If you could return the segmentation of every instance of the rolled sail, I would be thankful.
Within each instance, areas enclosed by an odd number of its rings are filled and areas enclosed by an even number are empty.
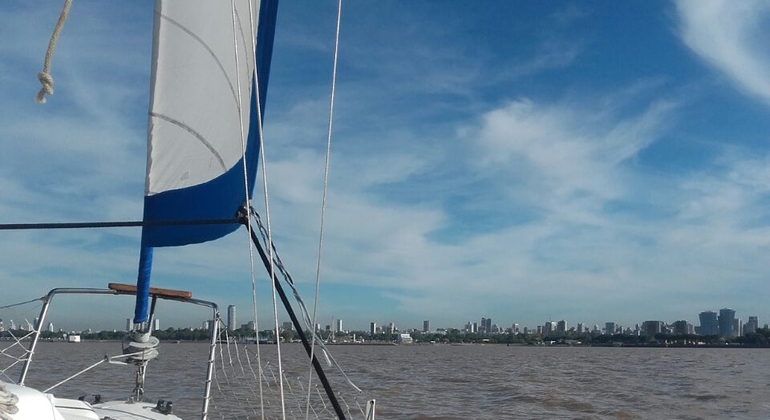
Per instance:
[[[145,222],[180,222],[234,219],[237,211],[251,193],[256,174],[260,141],[258,128],[257,95],[264,111],[277,9],[277,0],[250,1],[204,1],[156,0],[155,12],[144,217]],[[238,224],[195,224],[171,226],[150,225],[143,228],[134,323],[147,321],[147,296],[149,289],[153,247],[178,246],[214,240],[237,229]],[[248,188],[244,185],[243,141],[245,141]]]

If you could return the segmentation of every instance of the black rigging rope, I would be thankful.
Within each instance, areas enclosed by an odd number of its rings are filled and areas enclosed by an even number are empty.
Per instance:
[[[189,220],[148,221],[127,221],[105,222],[73,222],[51,223],[38,223],[0,224],[0,230],[34,230],[57,229],[107,228],[120,227],[136,227],[155,226],[160,227],[179,226],[202,225],[237,224],[240,222],[235,218],[230,219],[211,219]]]

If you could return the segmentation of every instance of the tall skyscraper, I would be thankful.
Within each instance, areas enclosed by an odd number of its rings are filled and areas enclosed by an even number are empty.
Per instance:
[[[706,311],[699,314],[700,326],[700,335],[719,335],[719,325],[717,319],[717,313],[713,311]]]
[[[616,330],[616,326],[615,322],[606,322],[605,325],[605,334],[608,335],[614,335]]]
[[[719,337],[732,338],[736,336],[738,331],[735,327],[735,311],[728,308],[724,308],[719,311],[718,323],[719,327]]]
[[[370,333],[373,337],[377,332],[377,323],[375,322],[370,322]]]
[[[336,332],[343,332],[343,320],[341,319],[337,319],[336,322]]]
[[[54,332],[54,326],[52,322],[49,322],[48,326],[47,331],[52,332]]]
[[[428,320],[424,320],[423,323],[423,332],[430,332],[430,321]]]
[[[153,322],[153,331],[157,331],[160,330],[160,320],[156,318]]]
[[[557,322],[556,331],[561,333],[565,333],[567,330],[568,326],[566,320],[561,320]]]
[[[236,307],[233,305],[229,305],[228,307],[227,318],[227,329],[231,331],[237,329],[236,311]]]
[[[132,323],[131,318],[127,318],[126,321],[126,326],[125,330],[128,332],[130,332],[132,328]]]
[[[492,331],[492,322],[491,318],[487,318],[486,321],[485,328],[485,332],[487,333],[491,333]]]

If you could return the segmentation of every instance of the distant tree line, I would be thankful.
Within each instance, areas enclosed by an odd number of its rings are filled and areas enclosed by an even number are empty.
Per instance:
[[[717,346],[770,347],[770,329],[760,328],[754,333],[746,333],[743,337],[727,338],[714,335],[706,336],[687,334],[655,334],[654,336],[617,334],[611,335],[591,333],[578,333],[574,331],[552,333],[545,336],[540,334],[506,333],[487,334],[483,333],[469,333],[456,329],[449,329],[445,333],[425,332],[409,332],[415,343],[478,343],[518,345],[541,345],[546,344],[559,345],[618,346],[694,346],[698,345]],[[169,328],[165,330],[154,331],[153,335],[162,341],[210,341],[210,330],[200,328]],[[399,333],[379,333],[372,335],[368,332],[359,331],[348,333],[339,332],[334,334],[334,341],[339,342],[352,341],[353,334],[360,340],[386,343],[397,342]],[[93,333],[81,332],[81,340],[122,340],[126,335],[126,331],[101,331]],[[243,328],[233,331],[220,331],[220,339],[224,340],[226,336],[237,340],[256,337],[255,331]],[[68,333],[43,331],[40,339],[49,340],[63,340]],[[30,332],[22,330],[0,331],[0,338],[11,339],[11,334],[17,338],[23,337]],[[283,342],[295,341],[297,337],[294,330],[284,330],[279,335]],[[275,335],[273,329],[259,332],[259,339],[275,342]],[[326,341],[332,337],[321,335]],[[310,337],[310,331],[305,331],[305,336]]]

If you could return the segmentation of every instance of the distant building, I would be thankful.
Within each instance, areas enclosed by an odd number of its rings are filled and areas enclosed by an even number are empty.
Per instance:
[[[734,337],[742,337],[743,335],[743,326],[742,321],[739,317],[738,319],[734,319],[733,325],[733,329]]]
[[[655,335],[663,332],[665,325],[664,321],[644,321],[641,328],[643,335],[650,337],[654,337]]]
[[[160,330],[160,321],[159,319],[155,319],[154,321],[153,330],[156,331]]]
[[[426,333],[431,331],[430,326],[430,321],[428,320],[424,320],[423,323],[423,332],[427,332]]]
[[[730,338],[736,337],[738,332],[736,327],[735,311],[728,308],[724,308],[719,311],[718,323],[719,327],[719,337]]]
[[[585,327],[584,323],[579,323],[578,322],[576,331],[578,334],[582,334],[587,332],[587,328]]]
[[[757,316],[749,316],[749,320],[748,321],[744,326],[743,334],[753,333],[757,333],[756,332],[758,328],[758,320]]]
[[[248,321],[246,325],[247,330],[251,331],[255,331],[256,330],[256,326],[255,321],[251,320],[252,321]]]
[[[231,331],[233,331],[238,328],[237,327],[236,313],[236,309],[235,305],[230,305],[228,306],[227,315],[227,329]]]
[[[370,322],[370,333],[373,337],[377,332],[377,323],[375,322]]]
[[[126,331],[129,332],[132,330],[132,325],[131,318],[127,318],[126,321]]]
[[[547,336],[554,332],[556,328],[556,323],[552,321],[549,321],[544,324],[542,332],[544,336]]]
[[[719,335],[719,326],[717,318],[717,313],[713,311],[707,311],[699,313],[700,326],[699,335]]]
[[[396,327],[394,323],[392,321],[388,326],[388,331],[390,334],[394,334],[396,331]]]
[[[686,335],[691,333],[692,328],[690,324],[685,320],[680,320],[673,323],[673,334],[678,335]]]
[[[556,331],[561,333],[565,333],[567,331],[568,327],[566,320],[559,320],[556,326]]]
[[[413,339],[410,334],[406,333],[401,333],[403,334],[399,334],[397,339],[400,344],[409,344],[413,343]]]
[[[616,324],[613,322],[606,322],[605,325],[605,334],[608,335],[614,335],[616,331]]]
[[[282,331],[292,331],[293,329],[293,324],[291,321],[287,321],[282,323]]]
[[[511,331],[513,334],[517,334],[520,333],[520,327],[518,323],[513,323],[512,326]]]
[[[211,328],[211,322],[207,320],[202,322],[202,326],[203,330],[209,331]]]
[[[49,322],[48,326],[47,331],[52,332],[56,331],[54,330],[54,326],[52,322]]]
[[[336,322],[336,332],[342,332],[344,331],[343,326],[343,320],[341,319],[337,319]]]

